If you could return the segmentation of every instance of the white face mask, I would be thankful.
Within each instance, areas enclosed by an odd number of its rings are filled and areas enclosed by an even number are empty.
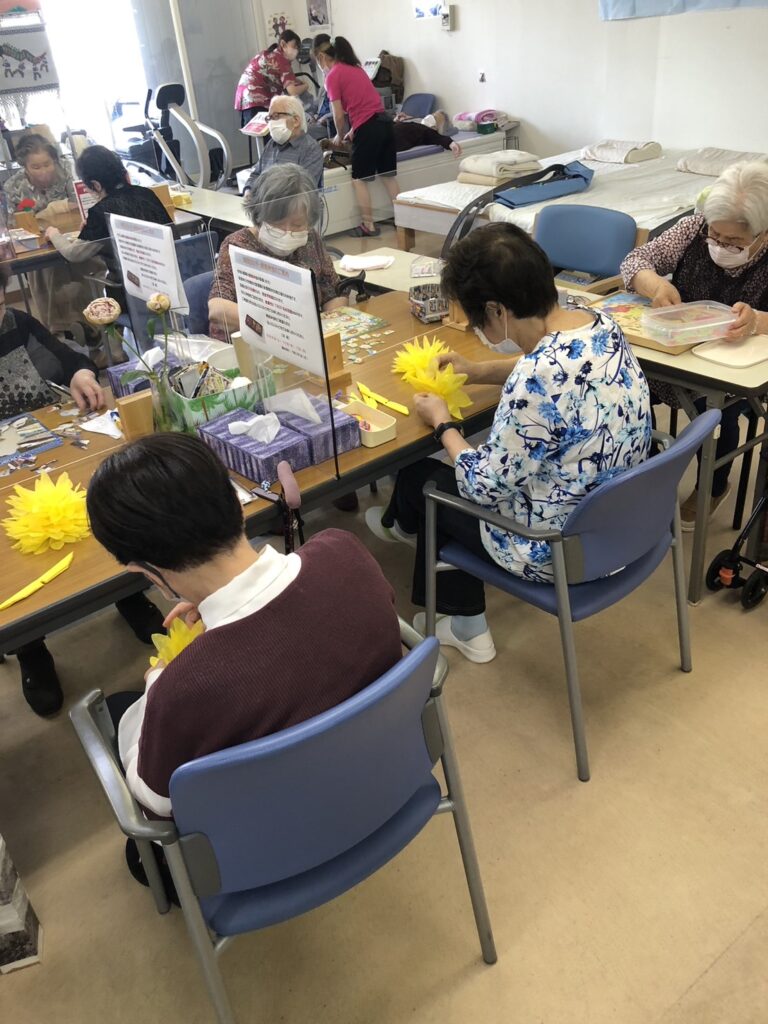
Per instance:
[[[716,265],[724,269],[735,269],[743,266],[750,261],[750,246],[735,252],[725,248],[712,239],[708,238],[706,240],[710,257]]]
[[[288,126],[287,121],[283,120],[269,121],[269,133],[271,137],[277,144],[281,145],[287,143],[292,136],[292,129]]]
[[[309,235],[308,231],[298,232],[287,231],[276,226],[264,223],[259,228],[259,238],[266,247],[279,256],[287,256],[307,244]]]
[[[475,327],[474,332],[480,341],[488,348],[501,354],[514,354],[522,351],[516,342],[507,336],[500,343],[494,343],[490,341],[481,328]],[[505,334],[508,334],[508,323],[506,309],[505,312]]]
[[[289,62],[295,61],[298,57],[299,52],[297,48],[287,48],[283,51],[284,55]]]

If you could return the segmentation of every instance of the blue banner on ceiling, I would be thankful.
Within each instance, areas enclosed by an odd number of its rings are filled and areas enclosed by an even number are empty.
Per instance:
[[[603,20],[618,20],[680,14],[688,12],[722,9],[734,9],[752,7],[768,7],[768,0],[600,0],[600,15]]]

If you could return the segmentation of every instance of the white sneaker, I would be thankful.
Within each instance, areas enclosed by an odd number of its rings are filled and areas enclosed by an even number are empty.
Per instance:
[[[371,532],[381,540],[387,543],[403,543],[414,548],[416,547],[416,536],[403,532],[396,522],[390,529],[382,524],[384,508],[380,506],[375,506],[367,509],[365,513],[365,522]]]
[[[496,656],[496,649],[489,629],[468,641],[462,641],[455,636],[451,627],[451,617],[438,614],[436,625],[436,636],[441,646],[453,647],[460,651],[467,660],[480,664],[492,661]],[[426,614],[422,612],[416,614],[413,620],[413,628],[424,637],[426,628]]]

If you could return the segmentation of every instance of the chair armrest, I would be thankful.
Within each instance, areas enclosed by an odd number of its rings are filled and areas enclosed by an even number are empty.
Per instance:
[[[653,430],[652,433],[652,440],[656,442],[662,449],[666,450],[670,448],[673,443],[674,439],[671,435],[663,431]]]
[[[527,527],[517,521],[486,509],[475,503],[459,497],[439,491],[433,481],[429,481],[424,486],[423,493],[426,499],[464,513],[505,531],[512,532],[526,539],[547,541],[551,543],[562,543],[564,539],[560,530]]]
[[[436,664],[430,696],[434,697],[441,694],[444,682],[448,673],[448,664],[443,654],[440,652]],[[401,618],[399,619],[401,642],[406,649],[411,650],[424,640],[423,636]]]
[[[335,259],[342,259],[345,254],[339,249],[333,246],[327,245],[325,247],[327,252]]]
[[[109,742],[97,720],[108,714],[103,693],[96,689],[85,696],[70,710],[70,718],[88,760],[101,785],[119,826],[124,834],[134,839],[156,841],[166,844],[174,843],[178,837],[175,825],[171,822],[162,821],[154,822],[146,819],[128,787],[118,761],[115,749]]]

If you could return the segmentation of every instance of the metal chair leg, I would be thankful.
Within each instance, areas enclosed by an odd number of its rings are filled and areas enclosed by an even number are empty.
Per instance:
[[[754,451],[754,447],[743,454],[733,518],[732,527],[735,531],[741,529]],[[750,411],[748,421],[745,443],[752,441],[756,435],[758,420],[754,413]]]
[[[579,780],[585,782],[590,780],[590,774],[588,756],[583,719],[583,712],[578,673],[578,668],[563,551],[560,544],[554,543],[552,547],[552,557],[558,609],[558,617],[568,693],[578,775]]]
[[[688,672],[692,671],[692,664],[688,607],[686,595],[687,587],[685,569],[685,563],[682,538],[679,503],[676,502],[673,526],[673,535],[672,554],[679,643],[681,666],[681,671]]]
[[[442,696],[438,695],[435,700],[443,741],[442,764],[453,817],[484,962],[490,965],[497,962],[497,954],[469,817],[454,748],[451,730],[442,702]]]
[[[160,875],[156,859],[152,848],[153,844],[146,840],[135,840],[135,841],[148,882],[159,914],[166,914],[170,909],[170,905],[162,879]]]
[[[175,843],[164,848],[168,864],[177,890],[188,931],[199,961],[209,995],[216,1013],[218,1024],[236,1024],[220,971],[214,946],[204,919],[196,896],[192,888],[179,845]]]

